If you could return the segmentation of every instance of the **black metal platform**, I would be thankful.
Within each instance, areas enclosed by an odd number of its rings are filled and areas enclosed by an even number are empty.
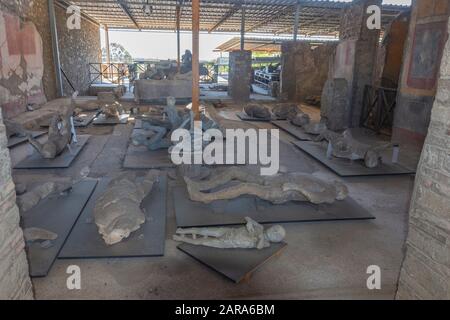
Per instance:
[[[197,246],[184,243],[176,247],[179,249],[201,263],[221,274],[236,283],[239,283],[250,278],[253,273],[269,260],[280,253],[287,245],[283,243],[272,244],[269,248],[265,248],[260,250],[254,249],[220,249],[202,246]]]
[[[415,174],[415,170],[412,170],[395,163],[388,163],[384,162],[376,168],[367,168],[362,160],[353,161],[348,159],[339,158],[335,157],[327,158],[327,151],[323,144],[315,142],[302,141],[294,142],[292,143],[297,147],[330,169],[338,175],[342,177],[371,176],[396,175]]]
[[[249,217],[262,224],[275,223],[311,222],[324,221],[349,220],[366,220],[375,218],[367,210],[362,207],[351,198],[336,202],[332,204],[325,204],[317,205],[307,202],[289,202],[285,204],[275,205],[255,197],[244,196],[231,200],[223,200],[217,201],[207,204],[190,200],[187,190],[184,186],[178,186],[173,189],[174,204],[177,224],[178,227],[199,227],[233,225],[245,223],[244,217]]]
[[[97,187],[69,236],[65,244],[58,257],[63,259],[82,258],[134,257],[159,256],[164,255],[166,232],[166,209],[167,187],[167,176],[161,176],[159,182],[155,183],[154,187],[147,197],[143,200],[142,205],[146,215],[146,222],[137,230],[121,242],[110,246],[106,244],[99,233],[93,217],[93,209],[97,200],[105,191],[110,180],[106,179],[100,180]]]
[[[63,151],[60,155],[53,159],[44,159],[37,151],[33,150],[33,154],[29,156],[14,166],[14,169],[51,169],[68,168],[72,163],[87,143],[91,135],[78,135],[78,142],[71,144],[71,149],[67,148]]]
[[[31,277],[42,277],[46,276],[58,255],[79,216],[92,194],[97,183],[97,180],[86,180],[75,184],[71,190],[63,195],[56,197],[50,197],[43,200],[36,206],[22,215],[22,228],[41,228],[56,233],[58,237],[50,242],[53,244],[48,248],[43,248],[40,243],[36,242],[27,245],[27,251]]]

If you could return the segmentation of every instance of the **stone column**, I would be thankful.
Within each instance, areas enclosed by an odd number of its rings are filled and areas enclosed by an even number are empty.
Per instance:
[[[364,89],[366,85],[372,85],[373,72],[377,55],[377,51],[380,34],[380,30],[376,29],[369,29],[367,23],[369,16],[367,13],[368,6],[373,5],[381,6],[381,0],[355,0],[353,4],[344,10],[341,20],[340,35],[340,41],[336,49],[333,65],[322,95],[322,116],[326,119],[330,129],[335,130],[342,130],[351,127],[359,127],[360,123],[363,104]]]
[[[9,299],[33,299],[32,286],[29,275],[28,265],[24,248],[24,242],[22,230],[19,226],[20,218],[16,200],[15,186],[11,176],[11,172],[9,151],[7,147],[7,140],[2,116],[0,111],[0,300]]]
[[[450,299],[450,197],[450,155],[449,151],[450,141],[450,41],[447,41],[442,60],[442,64],[440,69],[441,75],[438,81],[437,93],[431,114],[431,120],[416,177],[415,188],[412,199],[409,216],[409,228],[406,246],[406,256],[402,266],[397,295],[397,299]],[[447,28],[450,32],[450,22]]]
[[[233,100],[241,102],[247,102],[250,98],[250,90],[252,74],[251,61],[252,63],[252,55],[251,51],[234,51],[230,52],[229,61],[229,68],[228,91],[228,95],[233,98]]]

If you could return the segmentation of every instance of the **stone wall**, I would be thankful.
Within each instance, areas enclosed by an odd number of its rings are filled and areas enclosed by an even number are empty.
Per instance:
[[[56,84],[48,8],[48,0],[1,0],[0,5],[0,52],[1,56],[0,85],[0,103],[4,117],[10,118],[25,111],[27,104],[42,104],[56,98]],[[84,19],[81,23],[81,30],[70,30],[66,27],[67,15],[64,9],[55,6],[59,39],[61,65],[68,78],[81,94],[86,94],[89,83],[88,62],[100,62],[101,57],[100,30],[98,26]],[[73,91],[64,78],[64,95],[70,95]]]
[[[367,28],[367,20],[369,16],[367,13],[367,7],[371,5],[381,5],[381,0],[355,0],[352,4],[345,9],[341,18],[340,39],[331,68],[327,82],[322,96],[328,105],[322,105],[322,117],[327,120],[328,126],[337,130],[342,130],[349,127],[358,127],[360,124],[363,105],[364,90],[366,85],[372,85],[378,46],[380,34],[380,30],[375,29],[371,30]],[[337,87],[347,87],[346,98],[340,92],[338,102],[334,99],[337,91],[333,89]],[[343,81],[347,81],[347,85],[342,84]],[[338,114],[338,118],[334,117]]]
[[[90,81],[89,76],[89,63],[101,63],[100,26],[84,19],[81,20],[81,29],[75,29],[71,30],[67,28],[67,15],[65,10],[57,6],[55,8],[57,20],[57,25],[59,44],[61,67],[69,80],[80,95],[88,95]],[[63,75],[63,84],[64,94],[67,96],[72,94],[73,90]]]
[[[397,299],[450,299],[450,169],[450,41],[447,41],[440,70],[441,74],[438,83],[437,95],[432,110],[430,124],[416,177],[415,188],[410,209],[409,224],[409,232],[406,245],[406,256],[402,267],[397,295]],[[448,28],[450,32],[450,22]]]
[[[282,43],[282,62],[281,85],[281,96],[287,100],[303,102],[310,97],[320,97],[324,86],[328,76],[330,58],[333,56],[336,44],[312,45],[306,42],[296,42],[291,41]]]
[[[447,23],[450,12],[450,2],[446,0],[416,0],[413,6],[408,37],[405,47],[405,52],[395,113],[393,134],[395,140],[404,143],[412,142],[421,144],[426,136],[430,120],[431,110],[436,92],[438,75],[443,48],[448,35],[447,28]]]
[[[7,143],[5,128],[1,114],[0,115],[0,300],[9,299],[33,299],[32,285],[29,276],[28,265],[24,248],[24,242],[22,230],[19,226],[19,211],[16,205],[16,199],[15,186],[11,176],[10,158]]]
[[[230,52],[229,59],[229,68],[228,91],[228,95],[232,97],[236,101],[248,101],[250,97],[250,89],[252,74],[252,68],[251,64],[252,60],[252,51],[234,51]]]
[[[0,89],[0,106],[5,117],[9,118],[25,111],[27,104],[44,104],[46,100],[55,98],[55,89],[53,60],[49,30],[47,1],[20,1],[6,0],[0,2],[0,48],[1,52]]]

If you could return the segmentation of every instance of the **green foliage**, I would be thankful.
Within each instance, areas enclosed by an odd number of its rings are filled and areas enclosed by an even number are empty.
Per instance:
[[[133,58],[131,55],[121,44],[117,43],[111,43],[110,46],[111,62],[114,63],[131,63],[133,62]],[[107,60],[106,48],[102,48],[102,57],[104,62],[108,61]]]

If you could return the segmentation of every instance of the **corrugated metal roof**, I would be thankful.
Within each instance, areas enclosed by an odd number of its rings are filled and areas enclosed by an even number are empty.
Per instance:
[[[295,7],[298,0],[201,0],[201,18],[200,25],[201,31],[220,32],[239,32],[241,24],[241,7],[245,7],[246,27],[246,32],[280,35],[285,34],[291,34],[293,31]],[[176,16],[176,8],[178,4],[181,8],[181,30],[191,30],[191,0],[185,0],[87,0],[79,0],[67,1],[57,0],[65,5],[75,4],[81,7],[82,12],[100,24],[107,25],[111,29],[175,30]],[[306,35],[322,35],[337,36],[339,31],[340,18],[342,10],[350,4],[348,2],[321,0],[300,0],[300,20],[299,33]],[[410,9],[406,6],[383,5],[383,25],[387,25],[400,12]],[[148,15],[144,13],[143,7],[146,2],[152,7],[152,13]]]

